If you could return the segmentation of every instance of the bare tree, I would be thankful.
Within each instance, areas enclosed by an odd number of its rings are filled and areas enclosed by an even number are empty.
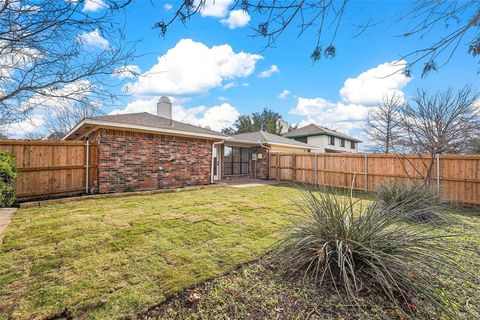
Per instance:
[[[458,1],[444,0],[428,0],[426,1],[413,1],[409,10],[392,17],[382,17],[381,22],[368,17],[363,21],[356,22],[359,34],[384,22],[399,23],[404,22],[406,31],[398,36],[405,37],[412,37],[417,36],[423,40],[428,33],[435,36],[434,42],[409,53],[405,53],[405,57],[412,58],[404,72],[409,75],[414,64],[423,63],[422,76],[448,62],[460,44],[466,44],[467,52],[476,58],[480,53],[480,6],[477,0]],[[250,14],[255,22],[251,26],[255,36],[263,36],[266,40],[266,47],[273,46],[280,36],[289,28],[296,28],[299,36],[309,29],[313,29],[317,32],[311,55],[312,61],[317,61],[323,57],[334,57],[337,51],[335,40],[342,23],[346,18],[352,23],[353,15],[349,13],[349,0],[338,1],[324,0],[235,0],[231,9],[241,9]],[[175,9],[173,16],[159,21],[155,25],[164,36],[169,27],[177,20],[184,24],[192,17],[202,11],[206,4],[215,6],[215,0],[189,0],[181,2]],[[444,61],[439,64],[439,59]]]
[[[68,1],[62,0],[5,0],[0,2],[0,123],[5,124],[25,120],[37,107],[48,107],[55,108],[55,99],[68,100],[85,104],[89,101],[103,100],[116,98],[107,90],[112,84],[111,74],[114,70],[125,65],[132,56],[133,44],[124,43],[122,30],[113,20],[114,14],[128,4],[131,0],[117,1],[103,1],[96,3],[104,7],[93,15],[88,13],[83,0]]]
[[[426,154],[430,156],[423,160],[427,171],[426,181],[428,182],[431,176],[436,154],[449,153],[466,153],[473,142],[478,136],[480,125],[480,114],[476,104],[480,96],[471,87],[467,86],[454,93],[451,89],[433,94],[429,94],[424,90],[418,90],[412,101],[407,103],[402,110],[402,119],[401,124],[404,135],[405,133],[404,148],[421,156]]]
[[[44,126],[48,131],[47,139],[52,140],[61,140],[65,134],[84,118],[96,116],[103,114],[101,110],[101,105],[98,103],[93,103],[89,102],[85,103],[72,103],[68,99],[62,102],[64,103],[59,103],[55,109],[45,115],[45,119]]]
[[[480,138],[477,138],[473,139],[471,144],[468,150],[468,153],[473,154],[480,154]],[[476,135],[479,136],[480,136],[480,132]]]
[[[401,124],[402,114],[401,112],[404,105],[403,97],[394,94],[386,97],[377,106],[369,111],[367,119],[367,128],[366,133],[374,144],[372,151],[384,153],[391,153],[401,137]]]
[[[415,152],[431,154],[452,153],[458,153],[465,152],[468,146],[476,136],[480,124],[479,111],[475,105],[480,95],[468,86],[459,90],[455,93],[450,89],[442,92],[440,91],[432,95],[428,94],[426,90],[418,90],[412,101],[407,104],[403,112],[402,125],[407,137],[407,142],[410,146],[410,149]]]

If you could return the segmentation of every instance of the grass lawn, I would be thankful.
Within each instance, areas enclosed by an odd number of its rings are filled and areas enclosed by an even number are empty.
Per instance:
[[[320,288],[297,274],[285,273],[268,253],[258,260],[235,269],[226,274],[183,291],[145,313],[140,318],[148,320],[159,319],[165,320],[186,319],[216,319],[221,314],[223,319],[313,319],[330,320],[341,319],[356,320],[373,319],[377,320],[392,319],[406,320],[395,306],[387,303],[382,297],[366,293],[362,298],[362,310],[358,310],[353,304],[337,294],[333,287],[327,285]],[[458,222],[439,228],[437,232],[448,231],[453,233],[468,232],[474,236],[452,239],[460,248],[467,248],[471,251],[467,254],[463,253],[458,255],[462,266],[478,275],[480,268],[480,211],[466,210],[450,210]],[[480,319],[480,284],[471,282],[458,285],[451,280],[457,275],[453,273],[449,279],[443,279],[446,285],[445,294],[455,292],[462,296],[463,303],[469,305],[473,315],[453,319]],[[415,316],[419,319],[451,319],[447,317],[439,317],[431,307],[417,312]]]
[[[308,315],[322,314],[322,309],[314,310],[314,303],[325,306],[339,304],[327,295],[319,293],[318,289],[290,280],[284,280],[278,271],[263,259],[205,284],[200,282],[228,272],[237,266],[259,258],[279,238],[279,230],[289,223],[289,218],[296,212],[290,200],[298,196],[296,190],[285,186],[265,186],[240,189],[220,187],[188,192],[73,202],[19,210],[10,225],[0,249],[0,319],[42,318],[60,316],[79,318],[119,318],[139,315],[155,318],[210,318],[221,313],[234,318],[244,318],[258,309],[257,318],[288,318],[295,313],[304,318]],[[480,233],[480,213],[476,211],[454,212],[457,222],[444,227],[453,232],[466,230],[471,233]],[[467,267],[480,268],[480,238],[457,238],[459,246],[477,250],[470,257],[458,256]],[[467,286],[451,290],[465,290],[465,298],[473,308],[478,308],[478,287],[473,291]],[[193,286],[198,288],[182,293],[177,299],[168,301],[148,313],[144,313],[152,306],[160,303],[170,296]],[[350,311],[335,310],[323,315],[346,316]],[[375,298],[369,308],[373,314],[383,314],[375,308]]]
[[[289,198],[296,193],[288,187],[271,186],[253,188],[237,189],[225,187],[210,188],[190,192],[83,201],[18,210],[5,236],[4,243],[0,247],[0,318],[41,318],[60,314],[93,318],[118,318],[124,316],[132,316],[163,300],[169,295],[207,279],[224,273],[235,266],[255,259],[271,246],[277,238],[277,232],[285,225],[292,210]]]

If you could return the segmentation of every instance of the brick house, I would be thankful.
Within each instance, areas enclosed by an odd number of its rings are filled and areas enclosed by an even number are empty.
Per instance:
[[[161,97],[157,105],[157,115],[146,113],[119,114],[87,118],[78,123],[63,139],[68,140],[86,140],[98,143],[98,174],[93,192],[105,193],[132,190],[147,190],[163,188],[171,188],[211,184],[218,180],[244,177],[268,179],[268,161],[270,152],[310,152],[313,147],[304,143],[264,132],[255,132],[230,136],[208,129],[172,120],[172,106],[168,97]]]

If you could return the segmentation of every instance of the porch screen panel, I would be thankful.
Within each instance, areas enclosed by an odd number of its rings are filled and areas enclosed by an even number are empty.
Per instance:
[[[248,174],[249,172],[249,165],[248,167],[249,160],[249,149],[240,147],[234,147],[224,146],[224,165],[225,175],[229,175]]]
[[[224,174],[227,175],[232,175],[232,165],[231,167],[232,159],[232,148],[225,146],[224,149]]]
[[[248,148],[241,148],[243,149],[241,153],[241,172],[244,173],[249,173],[249,152]]]

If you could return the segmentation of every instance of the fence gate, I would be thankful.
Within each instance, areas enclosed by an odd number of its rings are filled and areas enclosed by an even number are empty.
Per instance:
[[[4,140],[0,140],[0,152],[11,152],[15,158],[17,168],[19,173],[16,184],[16,195],[19,200],[65,195],[88,193],[97,184],[98,154],[98,145],[94,143],[88,144],[82,141],[52,141]]]

